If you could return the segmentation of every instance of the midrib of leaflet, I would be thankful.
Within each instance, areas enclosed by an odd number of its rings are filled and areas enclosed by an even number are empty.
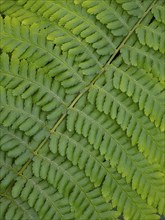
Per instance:
[[[121,43],[116,49],[114,53],[103,67],[98,75],[94,77],[92,81],[87,85],[81,93],[76,96],[76,97],[69,106],[67,110],[59,119],[55,124],[51,130],[49,136],[44,139],[39,145],[33,153],[34,154],[32,158],[27,161],[20,170],[19,169],[18,175],[21,175],[31,162],[33,159],[35,155],[37,155],[39,150],[46,144],[49,139],[51,134],[55,132],[58,127],[63,121],[66,117],[69,110],[75,106],[75,105],[79,100],[90,88],[99,78],[107,69],[109,65],[110,64],[114,61],[118,53],[120,53],[120,49],[124,46],[127,41],[134,32],[139,25],[140,25],[143,20],[148,14],[151,10],[157,1],[158,0],[154,0],[149,7],[145,12],[142,17],[138,20],[134,26],[130,31],[128,34]],[[14,184],[14,180],[9,186],[8,189],[9,188]],[[5,190],[7,191],[9,189]]]

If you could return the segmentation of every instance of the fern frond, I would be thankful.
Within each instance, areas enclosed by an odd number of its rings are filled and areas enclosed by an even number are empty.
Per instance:
[[[135,1],[127,0],[116,0],[117,2],[117,3],[121,4],[123,9],[127,11],[129,15],[135,16],[139,18],[142,17],[145,12],[152,2],[151,0],[146,1],[140,0],[133,0]]]
[[[51,135],[50,140],[49,149],[50,147],[51,152],[55,154],[58,153],[62,156],[66,156],[68,160],[69,160],[74,164],[72,165],[77,165],[81,169],[85,169],[85,173],[87,177],[88,175],[92,183],[94,183],[95,187],[99,186],[102,182],[106,174],[104,167],[101,167],[101,162],[99,161],[103,161],[99,158],[97,150],[96,152],[92,152],[92,147],[86,140],[81,138],[77,135],[72,133],[65,132],[65,134],[63,130],[61,131],[57,131],[53,134]],[[97,155],[100,160],[97,159]]]
[[[102,192],[107,201],[112,199],[113,203],[114,206],[118,206],[118,210],[123,211],[124,218],[127,219],[147,219],[145,220],[151,219],[156,220],[154,219],[159,219],[159,216],[155,214],[155,210],[150,206],[149,206],[140,198],[139,197],[135,191],[132,191],[131,187],[125,183],[125,180],[117,173],[115,169],[114,170],[114,171],[111,170],[111,176],[113,177],[108,176],[106,177],[105,182],[103,186]],[[160,203],[160,211],[162,214],[163,207],[162,203]]]
[[[33,154],[32,152],[36,149],[39,144],[39,143],[33,140],[32,140],[22,132],[17,130],[13,130],[9,128],[6,128],[2,126],[0,126],[0,149],[5,152],[6,152],[8,157],[14,158],[14,163],[17,165],[23,165],[28,159],[32,158]]]
[[[135,34],[133,38],[133,35],[130,41],[126,43],[126,45],[121,48],[121,54],[123,59],[126,64],[130,65],[137,66],[147,71],[152,73],[154,77],[156,77],[162,82],[164,82],[165,78],[164,73],[165,65],[164,58],[163,58],[161,53],[150,48],[146,46],[142,46],[139,42],[134,39],[136,39]],[[156,41],[157,45],[159,45],[159,41]]]
[[[86,13],[86,12],[82,7],[76,6],[75,5],[71,0],[69,3],[65,0],[59,1],[54,1],[52,0],[47,3],[39,2],[37,4],[30,0],[29,2],[28,0],[26,5],[24,2],[24,7],[29,10],[29,9],[33,8],[33,12],[37,12],[45,18],[57,23],[59,27],[60,26],[65,27],[66,30],[68,30],[74,34],[75,36],[78,35],[80,41],[80,37],[84,39],[88,44],[92,44],[92,45],[97,51],[100,55],[105,55],[113,52],[115,48],[114,40],[111,35],[107,33],[106,27],[100,24],[101,23],[96,23],[95,18]],[[101,49],[100,45],[102,45]]]
[[[97,84],[91,87],[90,91],[89,89],[88,100],[100,111],[110,115],[112,119],[115,119],[116,121],[127,134],[127,136],[131,138],[132,145],[138,144],[140,151],[152,161],[156,161],[161,164],[162,168],[163,168],[164,161],[163,156],[164,158],[163,141],[164,137],[163,133],[161,133],[159,129],[154,127],[154,126],[147,117],[145,117],[141,111],[139,111],[137,106],[123,93],[122,94],[117,90],[113,88],[112,84],[108,83],[104,85],[100,79],[100,85]]]
[[[30,207],[27,203],[22,201],[19,199],[15,199],[10,195],[6,195],[0,198],[0,211],[1,209],[0,215],[0,219],[8,220],[12,219],[19,220],[39,220],[39,218],[37,214],[34,210],[35,209],[30,208]]]
[[[101,195],[99,188],[94,189],[91,183],[88,178],[86,178],[83,172],[79,170],[76,166],[73,167],[71,163],[64,158],[59,156],[54,156],[53,154],[41,155],[41,154],[34,158],[33,168],[33,172],[36,177],[40,177],[43,179],[45,179],[56,188],[57,188],[60,193],[69,198],[69,202],[73,207],[76,213],[76,217],[83,219],[93,219],[91,220],[100,219],[114,219],[114,212],[110,209],[112,209],[111,205],[106,203]]]
[[[53,21],[50,21],[50,15],[45,12],[45,8],[49,9],[52,8],[52,3],[48,3],[44,4],[44,8],[39,6],[43,4],[43,2],[38,2],[34,4],[34,1],[29,1],[25,8],[37,10],[38,15],[36,19],[36,13],[32,13],[24,9],[17,5],[12,6],[14,13],[5,10],[2,12],[14,17],[16,14],[18,19],[24,24],[28,23],[33,24],[34,21],[38,20],[39,25],[35,25],[35,29],[41,27],[39,26],[44,26],[46,34],[48,34],[47,39],[53,41],[57,45],[59,45],[62,51],[67,51],[72,57],[72,59],[70,55],[69,60],[76,61],[80,69],[79,72],[87,78],[86,81],[91,80],[91,78],[85,76],[90,75],[96,74],[101,68],[102,64],[105,64],[110,55],[105,55],[105,50],[108,54],[112,48],[108,48],[104,46],[104,41],[98,41],[98,43],[93,43],[93,48],[89,44],[82,40],[71,32],[66,29],[62,26],[60,26]],[[112,39],[116,46],[119,44],[119,41],[115,39]],[[63,66],[60,65],[58,68],[63,69]],[[99,54],[104,54],[104,56],[99,57]],[[19,4],[25,4],[22,0]],[[46,8],[48,4],[51,4],[50,7]],[[108,34],[108,40],[111,38]],[[95,49],[97,45],[97,54]],[[54,74],[54,70],[52,68],[53,72]],[[56,7],[53,9],[56,10]],[[111,53],[113,53],[114,49],[113,50]],[[43,9],[44,10],[38,10]],[[66,78],[66,73],[65,76]]]
[[[1,46],[4,52],[12,52],[13,57],[17,57],[20,59],[30,59],[30,63],[31,62],[35,63],[35,66],[39,68],[44,66],[51,62],[51,71],[53,68],[53,76],[59,81],[60,81],[64,88],[69,92],[69,87],[72,92],[73,86],[75,92],[79,91],[85,83],[81,75],[77,73],[77,67],[74,66],[74,62],[73,58],[67,58],[65,54],[63,56],[59,56],[60,50],[54,48],[54,43],[46,41],[47,34],[43,31],[39,30],[37,25],[35,24],[30,27],[30,29],[26,26],[21,24],[16,18],[11,18],[7,16],[4,20],[1,16],[0,18],[1,28]],[[48,74],[52,76],[52,72],[51,75],[48,71]]]
[[[0,187],[0,192],[4,192],[7,188],[12,182],[16,177],[17,176],[17,172],[20,167],[18,165],[18,167],[14,165],[14,162],[12,158],[7,157],[6,153],[5,153],[2,151],[0,151],[0,182],[1,180]]]
[[[12,196],[15,198],[20,197],[24,202],[28,202],[29,206],[32,207],[37,212],[40,219],[55,220],[66,220],[64,219],[72,220],[75,218],[74,217],[67,199],[63,198],[61,194],[60,194],[52,187],[45,181],[42,180],[31,175],[30,176],[29,169],[21,176],[23,177],[18,177],[16,182],[12,189]]]
[[[113,85],[116,89],[120,89],[123,92],[132,97],[133,101],[139,105],[139,109],[144,111],[145,115],[149,117],[152,122],[153,120],[157,128],[159,126],[161,131],[164,131],[165,127],[163,117],[165,113],[164,107],[164,86],[159,83],[156,78],[153,78],[152,74],[147,73],[143,70],[135,67],[124,64],[122,59],[118,57],[114,62],[110,64],[106,73],[105,74],[106,81],[108,84],[111,80],[110,75],[112,78]]]
[[[69,0],[0,0],[0,82],[0,155],[0,195],[0,219],[9,220],[35,219],[48,220],[112,220],[118,219],[131,220],[159,220],[165,213],[164,167],[165,163],[164,139],[165,123],[164,92],[165,85],[164,81],[165,27],[165,0]]]
[[[165,2],[164,0],[159,0],[155,6],[153,7],[152,12],[157,21],[161,22],[165,24],[165,10],[164,6]]]
[[[74,55],[74,59],[77,63],[80,69],[79,70],[85,78],[91,80],[91,77],[100,71],[102,66],[106,61],[107,60],[107,56],[105,57],[99,57],[96,53],[94,49],[90,48],[88,44],[83,46],[83,41],[78,41],[77,44],[75,38],[71,38],[69,34],[62,30],[59,30],[59,28],[55,28],[57,29],[53,31],[48,35],[47,39],[52,41],[61,48],[61,50],[68,53],[68,56],[73,57]],[[58,33],[61,32],[61,34]]]
[[[149,26],[146,26],[141,24],[136,30],[137,35],[139,40],[142,45],[146,45],[154,49],[154,50],[158,50],[162,53],[164,54],[165,52],[165,36],[164,38],[165,33],[165,29],[164,25],[154,20]]]
[[[59,1],[58,3],[54,2],[54,8],[56,8],[56,12],[50,17],[50,20],[55,21],[53,20],[58,20],[58,24],[59,26],[63,26],[67,29],[71,31],[74,35],[78,35],[82,37],[87,43],[92,44],[95,49],[97,49],[97,51],[100,55],[104,55],[108,53],[108,49],[111,55],[111,51],[114,51],[115,47],[112,36],[111,35],[107,33],[107,31],[104,26],[103,26],[96,22],[94,17],[88,15],[85,10],[84,11],[81,7],[77,7],[70,1],[68,5],[67,3],[69,2],[65,1]],[[104,45],[100,51],[100,44]],[[63,15],[64,14],[63,18],[60,13],[59,14],[59,9]]]
[[[74,166],[77,162],[81,169],[85,169],[86,175],[91,177],[91,181],[100,181],[104,175],[106,175],[102,184],[101,183],[102,192],[107,201],[112,200],[113,207],[117,206],[117,208],[120,213],[123,212],[126,219],[145,219],[149,218],[154,219],[159,218],[154,215],[148,216],[148,212],[152,212],[150,207],[146,205],[142,199],[131,189],[130,185],[126,183],[124,179],[118,174],[116,170],[110,167],[107,162],[102,162],[105,160],[99,156],[96,152],[92,152],[91,147],[83,140],[80,142],[79,138],[68,137],[69,141],[70,142],[66,143],[66,139],[59,139],[59,131],[56,135],[52,135],[52,142],[50,146],[52,151],[55,153],[58,151],[63,155],[67,156],[71,160]],[[141,179],[137,181],[141,184],[144,185],[146,182]],[[159,207],[161,207],[162,199],[159,203]],[[42,169],[46,166],[45,162]],[[154,202],[155,197],[151,198]],[[147,186],[144,191],[148,190]],[[66,134],[61,135],[66,137]],[[134,176],[137,177],[137,172]],[[78,155],[82,155],[79,158]],[[52,176],[49,173],[48,176]],[[123,165],[121,163],[121,168]],[[122,159],[119,160],[122,161]],[[36,166],[37,169],[37,163]]]
[[[75,58],[83,75],[92,75],[97,73],[101,68],[102,64],[105,64],[108,58],[107,54],[112,54],[120,42],[109,33],[103,25],[96,23],[94,17],[90,17],[84,10],[80,10],[80,7],[75,7],[70,0],[68,5],[66,1],[55,1],[44,4],[40,2],[34,4],[34,1],[29,1],[23,6],[30,11],[33,7],[33,12],[37,12],[41,16],[41,20],[46,19],[52,24],[47,29],[48,32],[52,32],[48,35],[47,39],[53,41],[55,44],[60,46],[62,51],[67,51],[70,56],[76,56]],[[80,24],[74,23],[75,20],[80,20]],[[46,5],[50,4],[49,7]]]
[[[21,7],[21,3],[25,2],[24,1],[24,0],[21,1],[17,0],[16,1],[14,0],[6,1],[2,0],[0,3],[0,12],[3,14],[8,15],[12,17],[18,17],[18,19],[23,21],[23,24],[28,25],[30,25],[35,22],[34,21],[38,22],[41,20],[37,19],[37,15],[34,14],[23,9],[23,7]]]
[[[162,178],[164,174],[159,171],[159,167],[149,164],[147,160],[138,152],[136,148],[133,149],[129,142],[128,143],[125,141],[126,144],[123,143],[119,146],[114,146],[117,148],[113,150],[113,146],[111,143],[113,139],[111,139],[107,145],[108,145],[107,149],[110,155],[109,158],[110,162],[113,167],[117,167],[118,172],[122,174],[122,176],[126,178],[126,182],[128,183],[132,182],[132,188],[137,190],[138,193],[141,194],[143,199],[148,199],[148,203],[154,205],[155,208],[162,200],[163,187],[163,183]],[[107,176],[111,176],[112,170],[114,170],[110,167],[108,162],[104,162],[104,157],[99,156],[99,151],[93,150],[93,146],[89,145],[85,139],[80,136],[70,133],[66,132],[64,128],[61,129],[53,134],[51,136],[50,146],[49,144],[50,150],[54,153],[58,153],[62,156],[66,156],[74,165],[78,165],[80,169],[84,169],[86,174],[86,175],[90,177],[91,182],[94,182],[95,186],[101,185],[102,181],[104,186],[104,183],[103,179]],[[108,140],[104,140],[99,150],[103,155],[103,147]],[[146,187],[141,187],[142,183],[146,185]],[[121,138],[119,138],[118,142],[121,142]],[[157,200],[156,202],[155,195],[157,195]],[[96,135],[97,137],[99,132],[98,131]]]
[[[98,20],[103,24],[111,31],[114,36],[123,36],[127,35],[132,26],[135,24],[136,20],[135,16],[130,18],[126,11],[123,11],[120,5],[119,5],[114,1],[110,1],[104,0],[100,1],[98,0],[94,1],[86,0],[82,2],[82,6],[87,9],[87,12],[95,15],[97,20]]]
[[[43,111],[47,112],[47,118],[55,120],[61,113],[65,111],[66,107],[68,106],[70,102],[74,97],[67,95],[64,89],[58,82],[54,80],[50,77],[46,75],[42,69],[37,70],[33,64],[29,63],[24,60],[19,61],[18,59],[12,56],[11,60],[9,60],[9,56],[6,54],[2,54],[0,57],[0,61],[1,85],[8,89],[12,89],[12,94],[15,96],[22,95],[20,96],[24,99],[31,97],[33,101],[37,105],[41,107]]]
[[[0,113],[1,113],[0,122],[4,127],[10,127],[13,129],[18,129],[25,132],[26,135],[31,137],[32,135],[34,139],[39,141],[45,138],[49,133],[49,128],[46,124],[46,116],[37,105],[35,107],[30,96],[27,100],[22,100],[20,96],[14,97],[11,92],[10,90],[6,90],[2,87],[0,87],[1,100]],[[15,81],[13,81],[14,85]]]

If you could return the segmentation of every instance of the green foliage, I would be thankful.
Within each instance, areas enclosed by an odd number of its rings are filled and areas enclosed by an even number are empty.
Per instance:
[[[158,220],[165,214],[165,189],[164,180],[165,152],[164,148],[165,136],[165,56],[165,0],[159,0],[64,0],[0,0],[0,97],[1,101],[0,110],[0,196],[0,219],[8,220],[37,219],[55,220],[59,219],[68,220],[113,220],[122,218],[126,220]]]
[[[9,159],[14,158],[15,158],[14,163],[17,165],[23,165],[28,159],[33,157],[33,151],[37,148],[38,144],[35,140],[30,141],[30,137],[29,137],[22,132],[18,130],[13,130],[9,128],[6,128],[2,126],[0,128],[1,146],[0,146],[2,151],[7,152],[7,154],[9,157]]]
[[[7,155],[3,152],[1,150],[1,154],[0,169],[0,177],[1,183],[0,188],[0,192],[4,192],[11,183],[17,176],[17,167],[15,165],[13,160],[11,159],[13,158],[7,157]],[[20,168],[19,166],[18,168]]]
[[[142,46],[137,40],[136,42],[136,37],[134,40],[135,34],[121,50],[122,59],[123,58],[125,63],[130,65],[131,64],[134,66],[140,67],[148,72],[150,72],[156,77],[161,81],[159,82],[164,82],[164,73],[165,65],[164,60],[161,53],[158,52],[145,46]],[[147,35],[146,38],[147,40]]]
[[[57,188],[60,193],[69,198],[69,201],[75,212],[76,217],[84,219],[92,218],[93,220],[98,218],[101,219],[107,219],[111,218],[114,219],[115,215],[113,215],[113,210],[111,213],[111,208],[110,204],[106,204],[104,199],[102,198],[101,193],[99,188],[93,189],[93,185],[90,182],[85,176],[83,172],[79,170],[76,166],[73,167],[71,163],[63,158],[59,156],[55,156],[51,154],[45,155],[39,155],[38,153],[38,158],[36,157],[33,164],[33,172],[36,177],[40,177],[43,179],[45,179],[56,188]]]
[[[137,29],[136,31],[140,42],[142,45],[146,45],[154,49],[154,50],[158,50],[162,53],[164,54],[165,52],[165,47],[164,49],[165,41],[164,36],[165,32],[165,28],[164,25],[159,22],[154,20],[149,26],[144,25],[140,25]]]
[[[25,132],[26,135],[31,137],[31,135],[34,139],[38,140],[42,139],[48,135],[48,127],[46,124],[46,115],[41,110],[39,107],[34,105],[32,101],[31,96],[24,100],[23,98],[22,100],[20,96],[13,96],[11,90],[7,90],[0,86],[1,90],[1,108],[0,106],[1,116],[0,120],[1,124],[5,127],[10,127],[15,130],[16,129],[18,129]],[[14,83],[14,81],[11,82]]]
[[[108,74],[111,74],[113,81],[112,80],[113,85],[116,89],[120,89],[123,92],[127,94],[127,96],[132,97],[133,101],[139,105],[139,109],[144,111],[145,115],[149,117],[152,122],[153,120],[157,128],[158,126],[163,131],[164,129],[164,122],[163,118],[164,110],[162,106],[164,103],[164,93],[163,95],[164,85],[160,84],[158,80],[150,74],[143,70],[124,64],[122,58],[117,58],[114,63],[109,65],[108,73],[106,79],[108,79]]]
[[[27,203],[23,202],[18,198],[14,199],[11,195],[6,195],[6,196],[0,199],[0,211],[1,209],[0,218],[3,219],[17,219],[34,220],[39,220],[39,218],[37,214],[34,210],[35,209],[30,208],[30,207]]]

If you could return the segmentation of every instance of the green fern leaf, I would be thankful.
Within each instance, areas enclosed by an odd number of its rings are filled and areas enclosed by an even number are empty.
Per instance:
[[[17,181],[13,187],[12,192],[12,196],[15,198],[20,197],[23,201],[28,202],[28,203],[30,207],[34,207],[35,211],[39,214],[40,219],[62,219],[66,219],[70,220],[74,219],[73,214],[71,214],[70,206],[68,203],[67,199],[65,199],[53,188],[46,182],[34,177],[29,175],[29,171],[26,172],[28,172],[28,176],[27,177],[24,173],[23,177],[19,177],[18,176]]]
[[[164,179],[165,153],[164,149],[165,133],[165,94],[164,54],[165,50],[165,17],[164,0],[100,0],[51,0],[47,1],[33,0],[0,0],[0,103],[0,195],[0,219],[9,220],[33,219],[94,220],[122,219],[127,220],[160,220],[165,214],[165,199]]]
[[[1,125],[2,123],[4,127],[10,127],[13,129],[18,129],[22,131],[24,131],[27,136],[32,136],[37,140],[41,140],[48,135],[48,126],[47,128],[45,123],[46,119],[46,116],[41,111],[39,107],[33,105],[32,101],[30,97],[24,101],[20,96],[16,97],[12,95],[11,91],[7,91],[2,87],[0,87],[1,89],[1,93],[0,91],[1,97],[1,105],[0,109],[1,115],[0,119]],[[12,81],[13,85],[14,84],[16,82]]]
[[[155,161],[155,148],[156,146],[158,155],[157,162],[161,164],[163,169],[164,160],[162,155],[163,153],[163,143],[164,135],[157,129],[153,125],[148,118],[143,115],[138,109],[136,105],[132,103],[131,99],[125,96],[125,94],[121,94],[118,90],[114,90],[108,82],[104,87],[100,79],[100,87],[96,85],[92,87],[89,91],[88,98],[91,103],[95,105],[95,102],[97,108],[100,112],[104,112],[106,114],[110,114],[111,118],[116,120],[116,121],[121,127],[124,131],[126,130],[128,137],[131,137],[132,145],[138,144],[140,152],[144,152],[144,156],[149,156],[150,161]],[[100,105],[99,99],[104,100],[104,95],[105,97],[104,105]],[[92,141],[95,141],[94,136]],[[155,142],[157,145],[155,146]]]
[[[128,14],[124,11],[121,17],[121,10],[122,12],[120,5],[117,5],[115,1],[111,1],[111,2],[106,0],[100,1],[93,1],[87,0],[82,2],[82,6],[86,8],[87,8],[88,13],[96,15],[96,18],[102,23],[107,26],[107,28],[111,31],[113,35],[118,36],[125,36],[128,32],[132,25],[133,27],[134,23],[135,25],[136,19],[131,17],[131,20]]]
[[[159,0],[158,2],[152,10],[152,12],[157,21],[161,22],[165,24],[165,10],[163,6],[165,2],[163,1],[165,0]]]
[[[143,200],[147,197],[150,204],[152,203],[156,207],[159,202],[160,204],[162,200],[163,186],[163,180],[162,182],[163,173],[159,173],[159,167],[155,167],[150,165],[140,153],[139,155],[136,149],[132,149],[128,142],[125,141],[126,145],[119,140],[118,141],[122,144],[116,147],[116,149],[111,149],[111,155],[107,155],[110,157],[105,156],[105,158],[110,160],[110,164],[114,167],[117,166],[117,171],[123,175],[121,176],[126,177],[127,183],[130,183],[132,178],[132,185],[133,189],[137,189],[137,192],[142,195]],[[105,177],[111,175],[112,168],[109,167],[108,163],[103,162],[104,158],[100,156],[98,151],[93,151],[92,147],[86,140],[81,138],[73,133],[64,132],[64,128],[62,128],[61,131],[56,131],[56,133],[51,135],[50,150],[54,153],[58,153],[62,156],[66,156],[74,165],[78,165],[80,169],[85,169],[85,173],[96,186],[100,185]],[[104,151],[103,147],[108,140],[104,140],[103,145],[101,145],[101,149],[99,149],[102,155]],[[140,183],[145,183],[147,188],[142,188]],[[153,196],[154,192],[157,193],[157,202]],[[149,171],[150,168],[150,172],[146,173],[145,172],[147,166]],[[112,148],[111,141],[108,145]],[[117,160],[119,164],[115,164]],[[149,187],[149,185],[152,181],[152,183]],[[117,157],[121,158],[118,160]],[[159,187],[162,186],[162,188]]]
[[[159,23],[160,22],[154,21],[148,26],[140,25],[137,29],[136,31],[140,42],[142,45],[146,45],[154,49],[154,50],[158,50],[162,53],[164,54],[165,52],[165,40],[164,36],[165,32],[165,29],[164,25]]]
[[[0,129],[0,139],[1,137],[0,147],[2,151],[6,152],[8,157],[15,158],[15,161],[14,161],[16,165],[22,165],[26,162],[31,158],[32,158],[33,154],[32,152],[36,149],[39,143],[33,140],[31,141],[29,137],[24,134],[23,132],[19,131],[18,130],[14,131],[13,130],[8,128],[8,129],[1,126]]]
[[[10,62],[7,54],[2,54],[0,58],[1,70],[0,68],[1,74],[1,85],[8,89],[12,89],[12,94],[15,96],[21,95],[22,98],[25,99],[32,97],[32,99],[37,105],[41,107],[43,111],[47,112],[47,118],[50,119],[50,118],[55,120],[59,115],[61,113],[65,111],[67,104],[68,106],[71,98],[71,101],[73,97],[66,94],[64,88],[56,81],[49,77],[44,74],[42,68],[37,71],[33,64],[27,63],[24,59],[20,62],[16,57],[12,57]],[[62,110],[58,113],[59,108]],[[53,113],[57,112],[57,116]],[[53,118],[51,117],[55,115],[56,117]]]
[[[112,76],[113,80],[113,85],[116,89],[120,89],[121,91],[126,93],[129,97],[131,96],[134,102],[139,104],[139,108],[140,110],[144,110],[145,116],[149,116],[150,120],[155,122],[156,127],[160,127],[160,131],[164,131],[165,127],[163,118],[165,113],[163,108],[164,104],[164,86],[159,83],[156,78],[153,78],[151,74],[147,74],[144,70],[123,64],[123,60],[119,58],[114,62],[110,65],[107,71],[107,75],[105,72],[105,76],[108,83],[112,79],[108,78],[109,74]]]
[[[129,0],[130,1],[126,0],[117,0],[117,3],[121,4],[123,9],[127,11],[128,13],[129,14],[133,16],[137,16],[138,18],[142,17],[146,10],[150,5],[153,2],[149,0],[147,1],[137,0],[133,1]]]
[[[129,65],[132,64],[133,66],[137,66],[147,71],[148,72],[150,72],[162,82],[164,82],[165,78],[164,77],[164,73],[165,65],[164,60],[162,56],[158,51],[155,51],[152,49],[147,48],[149,47],[143,46],[137,41],[133,38],[132,38],[130,42],[125,45],[121,50],[121,54],[123,59],[124,59],[125,63]],[[158,40],[158,44],[159,46],[159,42]]]
[[[34,4],[34,1],[27,1],[27,4],[25,4],[25,7],[29,9],[33,7],[33,12],[37,12],[45,18],[50,20],[51,22],[53,21],[57,22],[57,23],[59,27],[64,26],[66,30],[70,30],[75,35],[80,35],[83,39],[84,37],[86,42],[92,44],[95,49],[97,49],[97,52],[101,55],[109,54],[115,47],[114,43],[111,41],[112,36],[107,37],[105,27],[100,25],[99,23],[97,24],[93,21],[95,21],[94,17],[91,17],[91,19],[86,19],[89,18],[89,14],[86,13],[86,11],[79,7],[75,7],[71,0],[69,3],[65,0],[61,0],[63,1],[50,1],[47,3],[38,2],[37,4]],[[77,45],[81,42],[77,42],[75,38],[75,44],[70,44],[72,47]],[[99,44],[103,44],[103,48],[100,48]],[[44,9],[44,14],[43,11],[43,7]],[[60,29],[63,30],[63,28]],[[51,6],[51,11],[50,9]]]
[[[99,70],[103,62],[104,64],[107,60],[107,56],[101,57],[100,57],[95,53],[94,49],[91,48],[89,44],[84,43],[84,41],[82,41],[77,37],[69,32],[64,28],[60,26],[56,26],[54,25],[54,21],[49,21],[52,19],[49,19],[50,15],[49,12],[48,14],[48,18],[46,13],[43,14],[42,11],[46,11],[43,9],[44,10],[39,10],[43,1],[40,5],[39,1],[37,5],[34,1],[28,1],[26,7],[30,9],[30,11],[33,6],[34,10],[33,11],[38,10],[39,17],[36,18],[36,14],[34,13],[27,12],[27,10],[24,10],[17,5],[13,5],[14,13],[10,13],[10,9],[9,11],[4,9],[3,14],[4,12],[11,16],[15,17],[17,14],[17,18],[25,24],[33,24],[36,19],[42,24],[38,25],[32,25],[36,27],[33,29],[40,28],[40,25],[45,26],[43,27],[47,28],[47,32],[50,33],[47,38],[49,40],[54,41],[56,45],[60,45],[63,52],[64,51],[69,51],[69,52],[72,56],[76,54],[76,61],[77,61],[80,66],[80,71],[83,75],[87,75],[96,74],[96,71],[100,71]],[[106,49],[108,48],[104,45],[104,42],[98,42],[98,50],[102,51],[103,49],[107,51],[106,53],[110,52],[111,48]],[[85,64],[87,62],[93,63],[92,64],[92,66],[86,70],[84,65],[83,64],[83,60]],[[52,8],[52,3],[50,3],[50,7],[47,8],[48,2],[42,7],[47,9]],[[63,65],[58,66],[59,70],[63,69]],[[65,77],[70,74],[68,71],[67,75],[65,72]],[[53,11],[56,11],[56,7],[54,7]],[[25,2],[20,2],[21,5]],[[87,81],[88,79],[92,80],[88,76]],[[22,17],[22,15],[23,14],[26,16]],[[104,36],[109,40],[106,35]],[[52,69],[53,71],[53,75],[54,73],[54,69]],[[118,39],[116,43],[118,44]],[[48,21],[50,25],[48,25]],[[80,60],[82,64],[80,64]],[[19,18],[20,15],[20,20]],[[114,49],[114,44],[113,47]],[[91,61],[86,61],[89,60]]]
[[[84,82],[80,75],[76,71],[72,65],[72,61],[66,61],[66,56],[59,57],[60,50],[54,50],[54,44],[50,42],[45,42],[46,33],[39,30],[36,24],[32,25],[30,29],[26,26],[21,24],[16,18],[11,19],[10,17],[7,17],[3,20],[1,16],[0,20],[2,28],[1,33],[1,47],[3,47],[3,51],[8,52],[12,52],[13,57],[17,57],[21,59],[28,59],[35,64],[38,68],[43,66],[50,62],[51,63],[48,75],[57,76],[57,80],[60,81],[65,88],[76,86],[76,91],[82,88]],[[71,82],[69,81],[73,75],[71,75],[75,73],[75,78]],[[61,78],[61,73],[65,73],[66,75]],[[16,26],[18,31],[14,32]],[[57,71],[54,71],[54,68],[57,68]],[[62,68],[58,67],[62,65]],[[70,73],[70,69],[72,72],[72,74]],[[53,75],[52,74],[52,68],[53,70]],[[69,72],[67,75],[67,70]],[[60,77],[58,77],[59,75],[60,73]],[[38,31],[38,33],[35,32]],[[82,81],[82,86],[81,84]]]
[[[13,199],[11,195],[7,195],[7,196],[1,198],[0,201],[0,208],[1,212],[0,214],[0,218],[6,220],[10,219],[23,220],[21,219],[28,220],[39,220],[39,218],[37,214],[28,204],[24,202],[19,199]]]
[[[104,196],[108,200],[113,200],[113,204],[114,206],[118,205],[118,209],[124,213],[124,218],[127,219],[152,219],[156,219],[160,218],[158,216],[154,214],[154,209],[144,203],[143,204],[143,200],[139,199],[138,194],[137,196],[136,192],[132,192],[130,186],[125,184],[124,178],[123,180],[120,175],[116,173],[115,169],[113,174],[112,172],[112,177],[111,179],[108,175],[105,181],[105,185],[104,183],[102,192]],[[118,186],[116,186],[116,181],[118,184]],[[107,189],[111,188],[110,189],[110,190]]]
[[[76,216],[86,219],[90,218],[94,220],[95,218],[104,219],[110,218],[107,216],[113,216],[113,210],[111,213],[111,208],[110,204],[106,204],[100,194],[100,190],[96,189],[92,190],[92,185],[88,179],[85,176],[81,170],[80,172],[76,166],[72,167],[70,162],[59,156],[55,156],[55,157],[51,154],[47,155],[38,155],[38,158],[35,158],[33,166],[33,172],[36,177],[40,177],[43,179],[45,179],[56,188],[57,188],[60,193],[69,198],[69,201],[73,207],[76,213]],[[113,219],[115,217],[109,217]]]
[[[17,170],[18,168],[14,165],[12,164],[14,164],[12,158],[7,157],[7,156],[4,152],[0,151],[1,155],[0,160],[0,178],[1,182],[0,187],[0,192],[4,192],[9,186],[16,177],[17,175]]]

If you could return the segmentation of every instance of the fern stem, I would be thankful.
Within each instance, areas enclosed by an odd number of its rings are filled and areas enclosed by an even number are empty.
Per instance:
[[[18,175],[22,175],[22,174],[26,168],[27,168],[31,161],[31,159],[29,159],[20,170],[18,173]]]

